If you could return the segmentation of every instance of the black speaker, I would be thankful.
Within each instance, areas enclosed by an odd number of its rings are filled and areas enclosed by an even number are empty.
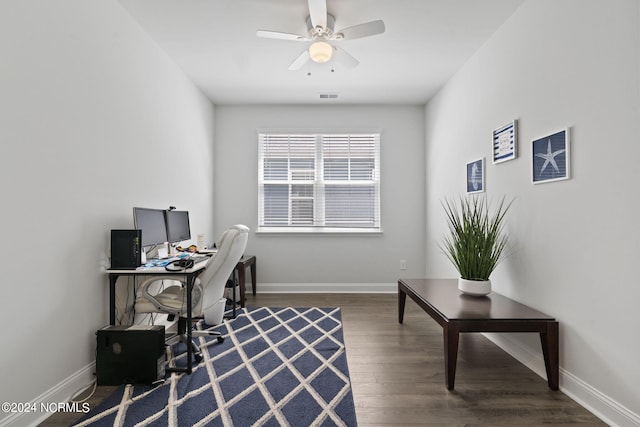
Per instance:
[[[141,265],[141,230],[111,230],[111,269],[135,269]]]
[[[151,384],[157,381],[164,379],[166,358],[165,347],[165,326],[137,325],[113,325],[104,327],[96,332],[97,338],[96,371],[97,385],[144,384]]]

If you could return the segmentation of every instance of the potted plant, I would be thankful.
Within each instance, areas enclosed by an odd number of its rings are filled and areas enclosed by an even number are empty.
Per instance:
[[[505,197],[502,198],[495,211],[491,214],[486,198],[481,196],[471,196],[467,198],[460,197],[459,204],[452,200],[446,199],[442,204],[447,217],[450,235],[445,236],[440,246],[447,258],[454,264],[460,275],[458,283],[459,289],[464,293],[472,295],[488,295],[491,291],[490,275],[506,254],[507,236],[503,231],[504,218],[512,202],[505,204]]]

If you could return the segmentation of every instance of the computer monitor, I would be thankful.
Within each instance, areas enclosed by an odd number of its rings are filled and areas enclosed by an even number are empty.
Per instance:
[[[175,243],[191,239],[190,231],[189,216],[188,211],[167,210],[165,213],[167,232],[168,242]]]
[[[141,230],[141,234],[142,246],[150,246],[158,244],[162,244],[168,241],[165,220],[164,210],[160,209],[154,209],[135,207],[133,208],[134,222],[134,227]]]

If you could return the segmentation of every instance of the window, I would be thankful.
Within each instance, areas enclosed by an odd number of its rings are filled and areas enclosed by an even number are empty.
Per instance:
[[[259,133],[259,231],[288,231],[311,232],[333,231],[338,232],[380,231],[380,137],[379,133],[335,134],[309,134]]]

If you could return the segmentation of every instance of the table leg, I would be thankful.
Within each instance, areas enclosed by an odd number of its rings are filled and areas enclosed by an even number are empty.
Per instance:
[[[559,326],[558,322],[548,322],[546,332],[541,332],[540,335],[546,371],[549,388],[553,390],[559,390]]]
[[[403,323],[403,319],[404,315],[406,300],[406,293],[398,287],[398,319],[399,323]]]
[[[243,309],[245,306],[245,300],[246,286],[245,282],[246,278],[246,267],[242,264],[239,269],[237,267],[240,296],[240,301],[241,299],[240,305]]]
[[[459,327],[454,323],[446,322],[443,327],[444,345],[445,367],[445,381],[447,389],[452,390],[454,389],[455,375],[456,371],[457,357],[459,338]]]
[[[256,269],[257,271],[256,264],[257,260],[255,258],[250,266],[250,270],[252,279],[252,292],[255,297],[256,294],[257,281],[256,278]]]

